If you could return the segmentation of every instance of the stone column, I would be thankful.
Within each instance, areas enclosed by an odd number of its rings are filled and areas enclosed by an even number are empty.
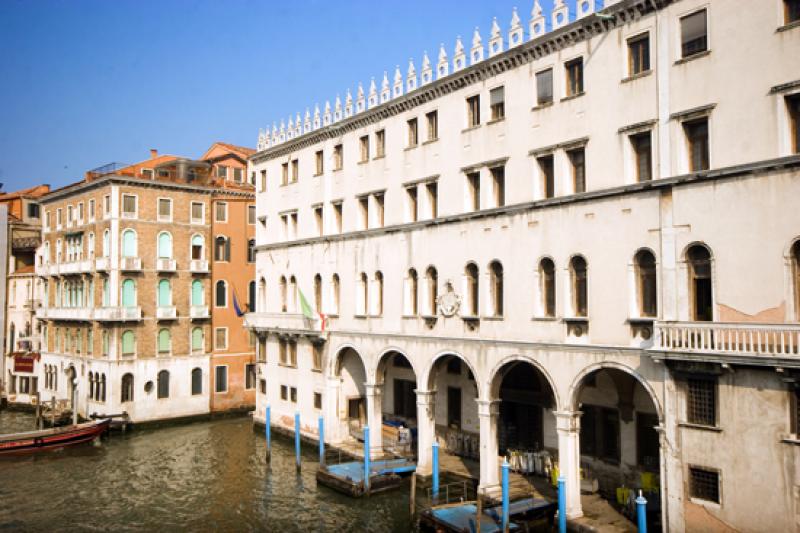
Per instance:
[[[338,409],[339,396],[341,381],[340,377],[328,377],[325,384],[324,411],[323,413],[325,426],[326,441],[333,443],[338,442],[342,439],[341,426]]]
[[[383,384],[366,383],[366,397],[367,423],[370,429],[369,441],[370,457],[374,458],[379,457],[383,454],[382,441],[382,398]]]
[[[581,411],[563,411],[554,413],[556,417],[558,438],[559,466],[559,475],[566,477],[566,506],[568,518],[578,518],[583,516],[580,495],[580,451],[579,444]]]
[[[498,446],[497,423],[499,412],[499,401],[485,400],[476,400],[478,405],[478,409],[480,432],[480,475],[479,490],[482,491],[488,488],[499,485],[499,455]]]
[[[682,457],[678,428],[678,396],[676,388],[676,383],[666,365],[662,364],[664,380],[664,419],[658,429],[660,449],[660,476],[661,484],[660,489],[662,500],[662,522],[665,531],[683,533],[686,529],[684,510],[685,501]]]
[[[417,452],[418,460],[416,472],[423,476],[428,476],[432,474],[432,446],[435,439],[435,403],[436,391],[416,390],[417,402]]]

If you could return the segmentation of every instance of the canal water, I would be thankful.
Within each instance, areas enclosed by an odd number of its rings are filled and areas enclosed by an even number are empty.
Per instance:
[[[265,465],[265,439],[261,433],[253,431],[250,418],[234,418],[111,434],[98,446],[86,445],[38,456],[0,459],[0,531],[259,531],[405,532],[410,530],[407,489],[356,500],[316,485],[315,477],[318,456],[314,447],[304,447],[302,470],[299,475],[295,471],[293,442],[273,436],[272,464]],[[33,418],[31,414],[0,411],[0,434],[33,429]]]

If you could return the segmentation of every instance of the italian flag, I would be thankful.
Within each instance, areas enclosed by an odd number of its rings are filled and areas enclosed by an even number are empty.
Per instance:
[[[326,317],[323,313],[319,311],[315,312],[310,305],[301,290],[298,288],[301,309],[302,313],[306,319],[315,321],[315,320],[319,319],[321,323],[321,332],[325,332],[326,321]]]

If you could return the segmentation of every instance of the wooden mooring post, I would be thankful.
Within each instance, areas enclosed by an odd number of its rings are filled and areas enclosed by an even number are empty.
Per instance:
[[[416,498],[416,480],[417,476],[416,473],[412,473],[410,483],[410,499],[409,497],[410,505],[410,520],[413,525],[415,516],[416,506],[415,500]]]

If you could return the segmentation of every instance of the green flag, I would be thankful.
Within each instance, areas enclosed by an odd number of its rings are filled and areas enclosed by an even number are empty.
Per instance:
[[[310,320],[314,320],[317,318],[316,314],[312,309],[301,290],[298,287],[298,294],[299,292],[301,310],[304,317]]]

